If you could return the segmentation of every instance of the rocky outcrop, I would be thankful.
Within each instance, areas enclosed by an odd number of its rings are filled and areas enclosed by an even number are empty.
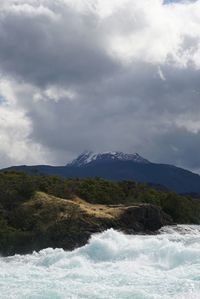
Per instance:
[[[72,200],[63,199],[48,195],[44,193],[38,192],[32,199],[19,206],[17,209],[8,215],[8,226],[5,231],[6,235],[1,233],[1,241],[0,248],[1,254],[8,255],[19,253],[26,253],[42,249],[48,247],[61,247],[67,250],[71,250],[82,245],[86,244],[92,234],[101,232],[106,229],[113,228],[128,233],[152,233],[158,230],[164,225],[172,223],[170,217],[163,213],[159,207],[148,204],[139,204],[131,206],[125,206],[121,205],[113,206],[91,204],[79,198],[75,198]]]
[[[140,205],[121,208],[123,212],[120,218],[121,225],[125,227],[125,231],[131,230],[133,232],[154,232],[158,230],[163,226],[172,223],[172,222],[171,218],[167,215],[158,207],[153,205],[147,204],[140,204]]]

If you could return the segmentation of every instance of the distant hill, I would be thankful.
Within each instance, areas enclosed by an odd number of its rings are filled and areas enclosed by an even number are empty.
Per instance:
[[[131,180],[139,182],[144,182],[149,184],[163,186],[169,190],[181,193],[200,193],[200,176],[192,172],[172,165],[152,163],[138,154],[127,154],[120,152],[106,152],[102,153],[84,152],[70,163],[64,166],[49,166],[45,165],[27,166],[14,166],[3,170],[3,171],[7,170],[8,171],[12,170],[21,171],[31,174],[38,174],[55,175],[67,178],[72,177],[100,177],[114,181]]]

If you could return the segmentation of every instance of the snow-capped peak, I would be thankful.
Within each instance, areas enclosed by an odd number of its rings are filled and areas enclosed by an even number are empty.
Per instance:
[[[81,154],[75,159],[70,163],[67,165],[74,166],[83,166],[95,161],[112,161],[116,160],[121,161],[131,161],[139,163],[150,163],[150,162],[142,157],[137,153],[131,154],[126,154],[122,152],[107,152],[97,153],[89,151],[86,151]]]

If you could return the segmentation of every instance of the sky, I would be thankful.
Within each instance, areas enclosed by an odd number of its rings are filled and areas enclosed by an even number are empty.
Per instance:
[[[0,167],[23,164],[41,164],[64,165],[84,150],[98,151],[121,151],[129,153],[137,152],[151,161],[174,164],[200,173],[200,1],[178,1],[144,0],[9,0],[0,0]]]

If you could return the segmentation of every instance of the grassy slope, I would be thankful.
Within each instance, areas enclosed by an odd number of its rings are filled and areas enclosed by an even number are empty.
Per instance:
[[[6,255],[17,253],[24,253],[48,247],[61,247],[67,249],[72,249],[78,246],[84,245],[93,232],[99,232],[112,227],[126,232],[152,231],[160,228],[163,224],[164,218],[159,208],[146,204],[137,204],[130,206],[113,206],[89,203],[77,197],[72,200],[68,200],[49,195],[43,192],[37,192],[27,201],[25,201],[7,214],[7,220],[0,228],[0,252]]]
[[[132,181],[116,183],[100,179],[70,179],[66,180],[55,177],[37,176],[31,176],[21,173],[9,173],[0,173],[0,252],[4,254],[11,254],[17,252],[26,252],[47,247],[62,247],[67,249],[71,249],[77,246],[85,244],[92,232],[96,232],[111,227],[122,229],[126,231],[133,228],[134,231],[154,230],[160,226],[160,209],[172,217],[173,221],[177,223],[189,223],[200,224],[200,201],[188,197],[184,197],[173,193],[156,190],[145,184],[138,184]],[[154,205],[151,208],[148,204]],[[156,205],[159,208],[152,208]]]

